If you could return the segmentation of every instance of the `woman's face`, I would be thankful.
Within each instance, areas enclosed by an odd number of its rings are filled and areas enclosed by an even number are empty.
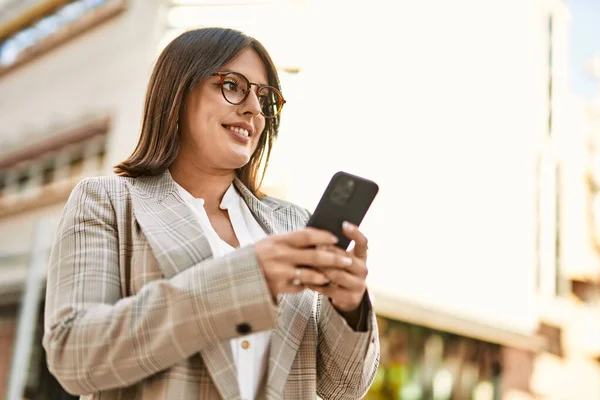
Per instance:
[[[180,156],[185,155],[186,161],[191,162],[205,170],[231,171],[241,167],[248,163],[257,146],[265,125],[265,118],[261,113],[261,108],[256,93],[256,86],[252,86],[251,92],[243,103],[238,105],[230,104],[222,95],[219,76],[212,76],[197,86],[188,97],[179,123],[180,135]],[[268,85],[266,68],[259,56],[253,49],[248,48],[241,51],[235,59],[221,68],[220,72],[236,72],[245,76],[250,82],[262,85]]]

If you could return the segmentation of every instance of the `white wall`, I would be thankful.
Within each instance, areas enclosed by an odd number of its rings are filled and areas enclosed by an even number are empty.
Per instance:
[[[310,208],[315,206],[331,174],[340,168],[376,180],[382,188],[363,226],[370,238],[370,285],[373,291],[411,300],[464,317],[526,333],[537,323],[534,274],[535,256],[535,161],[547,125],[545,96],[547,92],[545,24],[538,2],[515,0],[492,1],[464,0],[450,2],[438,0],[388,2],[381,0],[358,3],[311,1],[312,20],[306,26],[303,46],[311,50],[302,68],[303,92],[298,108],[304,110],[304,119],[299,122],[294,152],[290,154],[290,198]]]
[[[293,12],[275,11],[284,19],[278,24],[252,23],[248,27],[271,48],[277,64],[302,68],[287,99],[286,111],[290,118],[282,123],[281,144],[277,167],[285,170],[289,199],[313,209],[332,173],[342,168],[378,181],[382,189],[363,226],[370,239],[370,284],[373,291],[410,299],[449,313],[528,333],[536,321],[534,274],[535,250],[535,161],[546,128],[546,27],[538,0],[509,0],[495,1],[463,0],[383,1],[358,2],[306,0],[286,2],[298,8]],[[157,47],[154,34],[165,27],[156,22],[156,2],[136,0],[127,14],[0,80],[0,136],[43,128],[54,120],[97,110],[112,110],[116,122],[111,136],[108,166],[126,156],[137,140],[144,90]],[[218,14],[204,21],[218,26]],[[305,23],[286,23],[294,15]]]

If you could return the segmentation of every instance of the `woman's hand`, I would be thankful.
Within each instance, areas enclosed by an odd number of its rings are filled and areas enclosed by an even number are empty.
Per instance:
[[[309,287],[317,287],[328,284],[330,279],[326,277],[325,272],[332,272],[336,267],[341,271],[355,262],[344,252],[336,253],[324,248],[334,244],[339,240],[334,235],[326,231],[313,228],[306,228],[301,230],[283,234],[270,236],[256,243],[255,247],[258,260],[266,279],[271,295],[275,297],[282,293],[297,293]]]
[[[346,236],[355,242],[354,248],[348,252],[329,244],[326,250],[339,257],[348,256],[352,259],[352,264],[341,269],[336,266],[328,268],[320,268],[320,270],[327,279],[331,281],[331,284],[324,287],[313,285],[308,285],[309,288],[322,294],[330,298],[332,303],[336,309],[346,316],[350,313],[358,311],[366,290],[366,278],[368,274],[368,269],[366,264],[367,256],[368,240],[359,230],[355,225],[348,223],[344,223],[343,227],[343,231]]]

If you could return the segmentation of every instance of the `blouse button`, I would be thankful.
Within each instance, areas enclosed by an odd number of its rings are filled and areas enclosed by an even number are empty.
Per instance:
[[[244,349],[248,349],[250,346],[250,344],[248,340],[243,340],[241,344],[241,347]]]

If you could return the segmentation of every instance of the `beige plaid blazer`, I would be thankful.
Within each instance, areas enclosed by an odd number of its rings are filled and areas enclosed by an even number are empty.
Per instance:
[[[317,394],[324,399],[360,399],[366,394],[378,367],[379,349],[377,326],[369,301],[365,298],[369,321],[368,332],[354,332],[325,298],[309,290],[296,295],[280,295],[276,306],[272,300],[252,246],[239,249],[223,258],[213,259],[208,242],[188,206],[179,195],[169,172],[157,177],[127,178],[114,176],[85,179],[75,187],[65,207],[51,253],[47,283],[44,340],[50,370],[66,390],[87,399],[241,399],[229,340],[255,331],[272,330],[267,376],[258,397],[262,399],[314,400]],[[270,234],[292,231],[305,226],[310,214],[295,205],[268,197],[258,201],[237,179],[235,185],[261,225]]]

